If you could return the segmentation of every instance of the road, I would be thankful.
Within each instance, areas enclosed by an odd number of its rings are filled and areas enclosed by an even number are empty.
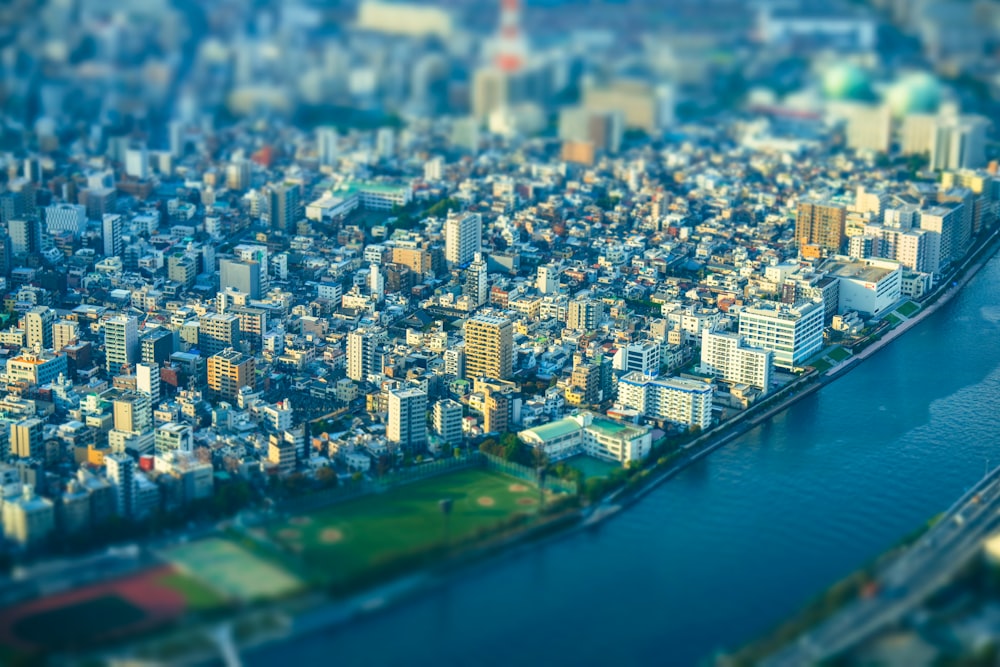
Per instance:
[[[1000,467],[992,471],[943,515],[940,521],[901,555],[882,568],[875,577],[879,591],[873,598],[862,598],[850,603],[830,618],[763,662],[766,667],[788,667],[815,664],[833,657],[871,637],[877,632],[900,619],[951,579],[960,568],[981,549],[984,539],[1000,529]]]

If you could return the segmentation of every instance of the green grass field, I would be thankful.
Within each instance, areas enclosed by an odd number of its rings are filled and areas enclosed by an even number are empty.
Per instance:
[[[817,372],[822,373],[827,371],[832,367],[831,363],[825,359],[821,359],[823,358],[817,360],[810,363],[811,366],[816,369]]]
[[[208,538],[173,548],[165,554],[182,572],[198,580],[202,589],[196,589],[194,584],[182,583],[183,588],[174,588],[187,597],[192,597],[202,604],[211,603],[210,596],[216,591],[229,598],[246,601],[258,599],[279,597],[298,590],[303,586],[303,581],[284,569],[249,552],[233,542],[219,538]]]
[[[438,501],[450,498],[453,504],[447,527],[448,539],[455,542],[489,528],[518,513],[533,513],[538,507],[537,489],[515,478],[483,470],[473,469],[455,472],[389,490],[384,493],[361,498],[273,525],[269,530],[269,538],[302,557],[310,569],[321,570],[331,582],[344,582],[372,567],[389,562],[397,557],[445,543],[446,525]]]
[[[901,323],[901,319],[893,313],[888,313],[884,318],[890,325],[895,326]]]
[[[839,362],[843,361],[851,356],[850,352],[842,347],[835,347],[829,352],[828,357],[834,361]]]
[[[227,603],[227,598],[200,580],[178,571],[158,577],[157,583],[179,593],[184,597],[186,605],[192,610],[199,611],[221,607]]]
[[[919,305],[918,305],[912,301],[908,301],[899,307],[895,310],[906,317],[909,317],[920,309]]]

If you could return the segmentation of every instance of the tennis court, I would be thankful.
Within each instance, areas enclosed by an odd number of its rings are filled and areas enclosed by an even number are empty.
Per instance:
[[[300,589],[303,584],[301,580],[280,567],[252,554],[233,542],[219,538],[208,538],[173,548],[165,554],[177,567],[228,597],[244,601],[282,596]]]

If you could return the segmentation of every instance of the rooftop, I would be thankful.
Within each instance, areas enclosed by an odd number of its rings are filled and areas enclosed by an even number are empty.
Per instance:
[[[625,438],[631,438],[639,436],[643,434],[645,430],[635,426],[614,421],[599,417],[594,417],[591,423],[590,428],[599,432],[604,435]]]
[[[879,265],[863,261],[847,261],[837,260],[831,262],[826,268],[832,275],[843,278],[850,278],[868,282],[877,282],[892,273],[895,269],[883,265]]]
[[[534,434],[544,442],[556,439],[574,433],[582,428],[579,422],[568,417],[526,430]]]

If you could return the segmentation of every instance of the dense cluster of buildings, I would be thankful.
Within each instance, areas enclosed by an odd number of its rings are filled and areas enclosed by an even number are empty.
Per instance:
[[[849,58],[787,95],[751,87],[747,107],[708,125],[677,121],[679,94],[718,101],[708,82],[734,73],[737,64],[710,56],[716,44],[674,37],[674,50],[608,41],[597,31],[573,33],[574,47],[533,53],[517,30],[517,2],[505,2],[499,36],[476,48],[446,10],[367,1],[337,40],[324,33],[325,16],[308,7],[260,16],[252,33],[231,39],[202,34],[177,62],[144,50],[148,25],[128,7],[118,17],[134,31],[104,30],[104,4],[84,1],[73,24],[55,2],[23,31],[49,46],[40,54],[21,41],[0,64],[8,89],[3,135],[22,138],[0,150],[0,490],[4,538],[29,549],[57,534],[84,534],[114,517],[136,522],[210,498],[219,485],[242,480],[268,490],[267,479],[373,474],[512,432],[551,461],[582,454],[624,464],[645,458],[662,436],[703,430],[774,391],[823,350],[828,333],[855,335],[908,298],[919,299],[941,281],[997,218],[1000,178],[985,154],[988,122],[960,106],[937,81],[913,76],[879,84]],[[873,48],[872,22],[862,17],[816,23],[784,10],[750,17],[765,45],[787,47],[827,36],[849,53]],[[344,109],[402,109],[403,120],[384,116],[294,124],[281,118]],[[961,46],[926,23],[922,9],[910,19],[933,38],[941,56],[961,60]],[[739,20],[714,26],[721,44],[739,43]],[[147,10],[180,23],[182,9],[155,6]],[[228,122],[220,128],[205,110],[224,108]],[[768,48],[749,70],[769,71]],[[184,31],[163,31],[165,50]],[[38,70],[63,73],[33,84]],[[15,119],[38,107],[30,127]],[[149,80],[135,100],[135,78]]]

